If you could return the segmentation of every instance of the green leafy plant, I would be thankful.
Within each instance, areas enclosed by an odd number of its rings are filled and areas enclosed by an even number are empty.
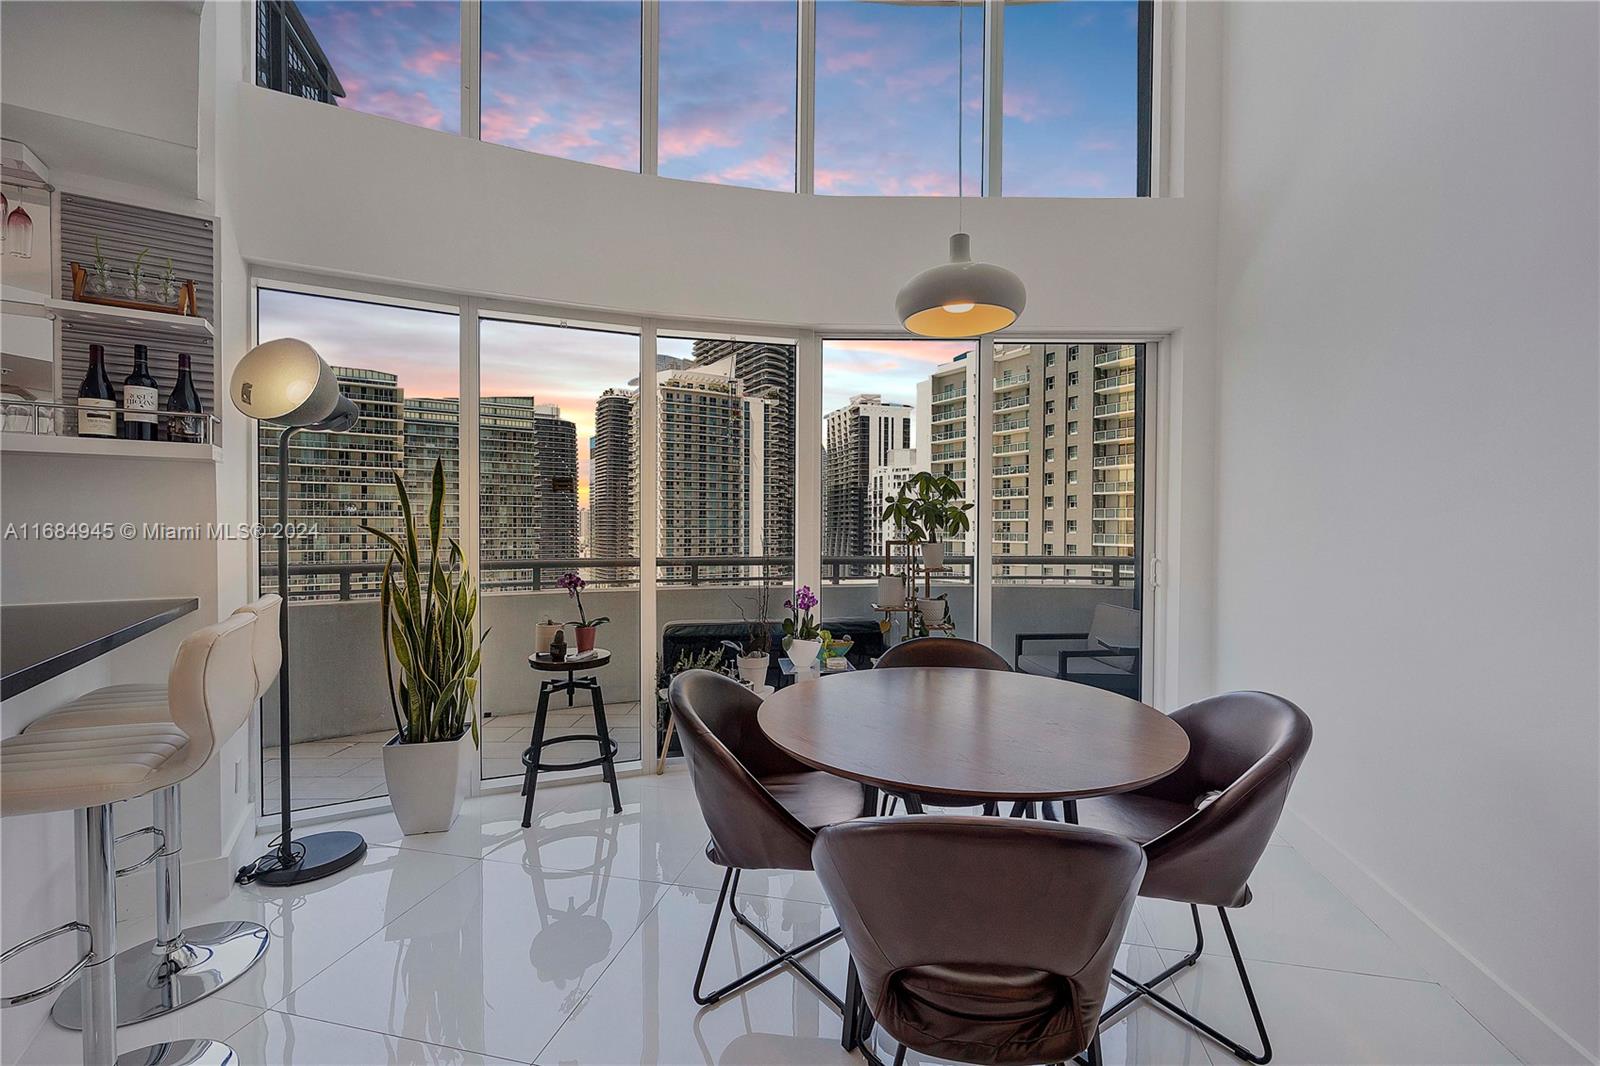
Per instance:
[[[94,237],[94,244],[95,255],[94,262],[94,272],[99,284],[102,293],[110,293],[112,285],[112,271],[109,263],[102,253],[99,237]]]
[[[129,272],[130,286],[130,292],[136,295],[142,294],[145,288],[145,282],[142,263],[149,253],[149,249],[145,248],[139,254]]]
[[[812,611],[820,602],[809,586],[803,585],[797,589],[794,598],[785,601],[784,606],[790,613],[783,623],[783,646],[787,651],[795,640],[819,640],[821,631]]]
[[[962,491],[958,483],[947,476],[940,476],[924,471],[916,474],[902,485],[895,498],[886,505],[879,520],[891,523],[904,540],[920,544],[963,533],[972,528],[968,513],[973,504],[961,502]]]
[[[771,591],[764,571],[754,597],[754,618],[747,611],[743,602],[735,596],[729,597],[740,617],[745,629],[744,639],[738,643],[741,653],[748,656],[769,654],[771,640],[770,627],[770,609]]]
[[[457,740],[470,729],[476,744],[480,735],[472,704],[481,660],[481,640],[474,633],[473,623],[478,605],[478,592],[456,539],[450,538],[447,559],[440,558],[445,482],[442,460],[435,460],[427,525],[429,551],[425,568],[409,493],[398,472],[394,479],[404,521],[403,540],[363,522],[362,528],[386,542],[392,550],[385,562],[380,585],[381,625],[391,703],[400,743],[425,743]],[[401,672],[397,683],[393,670],[396,663]]]
[[[158,292],[159,298],[162,303],[168,304],[176,302],[178,286],[174,266],[172,260],[169,256],[166,261],[166,265],[160,277]]]

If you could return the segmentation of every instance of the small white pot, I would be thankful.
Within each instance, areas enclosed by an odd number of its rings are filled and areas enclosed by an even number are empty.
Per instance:
[[[400,744],[397,736],[383,747],[384,770],[393,811],[405,835],[446,831],[454,824],[466,795],[476,761],[477,750],[470,729],[458,740],[428,743]]]
[[[555,635],[563,629],[562,623],[540,623],[535,625],[535,653],[541,655],[548,655]]]
[[[765,684],[769,661],[769,656],[764,653],[755,655],[738,655],[737,660],[737,667],[741,680],[753,687],[759,687]]]
[[[924,563],[930,568],[937,568],[943,566],[945,555],[945,543],[936,541],[924,543],[921,547]]]
[[[947,601],[935,598],[918,598],[917,606],[926,624],[931,626],[943,623]]]
[[[820,640],[811,640],[793,639],[788,650],[790,658],[797,668],[804,669],[815,666],[819,654],[822,646]]]
[[[877,602],[880,606],[891,607],[899,607],[904,605],[906,597],[906,589],[904,580],[901,576],[889,575],[878,578]]]

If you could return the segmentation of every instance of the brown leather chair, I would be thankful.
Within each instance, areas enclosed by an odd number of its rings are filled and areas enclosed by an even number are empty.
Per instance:
[[[711,833],[706,856],[726,869],[694,985],[694,1000],[701,1005],[714,1003],[780,965],[789,965],[841,1010],[843,1001],[798,960],[830,942],[841,933],[837,927],[788,949],[778,944],[736,907],[739,872],[745,869],[811,870],[811,847],[818,828],[870,812],[870,801],[861,785],[804,766],[770,742],[755,721],[761,698],[734,680],[711,671],[695,670],[678,675],[670,686],[668,700],[697,799]],[[700,991],[723,906],[727,905],[736,921],[774,953],[774,958],[710,993]]]
[[[1079,823],[1118,833],[1142,844],[1149,862],[1140,895],[1190,904],[1197,942],[1192,953],[1146,982],[1120,975],[1133,990],[1107,1014],[1119,1011],[1140,996],[1148,996],[1246,1061],[1264,1065],[1272,1056],[1270,1041],[1227,915],[1227,909],[1246,905],[1252,900],[1248,882],[1279,820],[1294,779],[1309,750],[1313,728],[1307,715],[1291,702],[1267,693],[1246,691],[1221,695],[1186,706],[1171,715],[1188,733],[1191,751],[1185,763],[1170,775],[1136,792],[1077,802]],[[1155,991],[1155,987],[1198,960],[1204,943],[1198,907],[1216,906],[1263,1048],[1253,1053]]]
[[[934,816],[911,819],[866,819],[823,829],[812,848],[815,870],[840,921],[852,959],[844,1044],[870,1054],[873,1021],[900,1043],[895,1063],[902,1063],[906,1049],[963,1062],[992,1064],[1058,1062],[1088,1051],[1088,1062],[1099,1063],[1098,1027],[1115,957],[1136,899],[1146,860],[1136,843],[1115,834],[1068,825],[959,816]]]
[[[928,636],[904,641],[890,648],[873,666],[877,669],[944,667],[1004,671],[1010,671],[1011,667],[1001,655],[979,642],[949,636]],[[924,803],[942,807],[968,807],[977,805],[963,797],[924,793],[904,795],[908,812],[921,814]],[[993,800],[982,803],[985,815],[998,815],[998,808]],[[893,805],[899,797],[889,796],[881,813],[893,813]]]

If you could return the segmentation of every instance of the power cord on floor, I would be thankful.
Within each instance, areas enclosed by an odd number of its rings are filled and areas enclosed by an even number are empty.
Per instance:
[[[299,865],[304,860],[305,854],[304,846],[296,842],[291,842],[288,849],[292,860],[286,864],[283,858],[280,836],[271,842],[268,853],[241,868],[237,873],[235,879],[235,884],[248,885],[268,874]]]

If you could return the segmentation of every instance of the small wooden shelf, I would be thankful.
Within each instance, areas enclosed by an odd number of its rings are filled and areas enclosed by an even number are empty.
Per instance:
[[[220,461],[222,451],[216,445],[159,441],[146,442],[112,438],[85,437],[13,431],[0,431],[0,454],[15,453],[77,455],[112,458],[215,463]]]
[[[61,319],[67,322],[88,325],[119,324],[169,330],[188,335],[215,336],[212,324],[205,318],[131,308],[124,308],[51,298],[40,301],[4,300],[3,312]]]

